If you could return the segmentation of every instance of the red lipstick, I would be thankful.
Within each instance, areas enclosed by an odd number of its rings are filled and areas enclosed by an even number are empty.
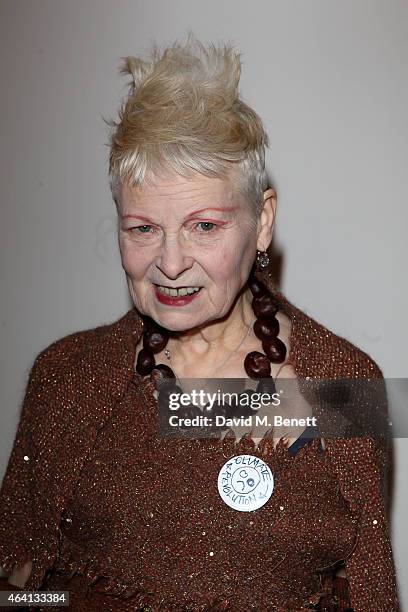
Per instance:
[[[167,295],[161,293],[156,285],[154,285],[154,290],[156,298],[160,303],[171,306],[183,306],[188,304],[194,300],[198,296],[201,291],[201,289],[197,292],[183,296],[175,297]]]

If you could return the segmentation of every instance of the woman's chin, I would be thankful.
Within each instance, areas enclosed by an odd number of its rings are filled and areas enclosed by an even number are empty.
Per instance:
[[[171,332],[181,332],[190,331],[195,328],[204,324],[203,320],[197,321],[192,320],[186,321],[186,317],[177,314],[161,315],[160,316],[155,314],[154,316],[150,315],[157,324]]]

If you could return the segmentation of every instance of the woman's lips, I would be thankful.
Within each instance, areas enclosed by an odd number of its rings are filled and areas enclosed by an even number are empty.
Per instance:
[[[154,291],[156,298],[160,303],[171,306],[183,306],[189,304],[194,298],[200,294],[202,288],[197,292],[183,296],[174,297],[161,293],[156,285],[152,285],[154,286]]]

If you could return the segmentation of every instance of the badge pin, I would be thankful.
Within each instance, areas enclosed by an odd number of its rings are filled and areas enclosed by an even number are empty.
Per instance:
[[[221,497],[226,504],[235,510],[249,512],[257,509],[261,507],[268,501],[272,494],[274,486],[274,480],[273,475],[269,467],[263,460],[256,456],[244,454],[233,457],[226,462],[221,468],[218,477],[218,490]]]

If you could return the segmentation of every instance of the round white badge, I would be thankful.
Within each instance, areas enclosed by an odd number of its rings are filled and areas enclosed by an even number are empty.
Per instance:
[[[218,490],[221,497],[226,504],[232,508],[239,511],[253,511],[263,506],[270,499],[274,486],[274,482],[273,475],[269,467],[263,460],[256,456],[243,454],[231,458],[221,467],[218,477]]]

